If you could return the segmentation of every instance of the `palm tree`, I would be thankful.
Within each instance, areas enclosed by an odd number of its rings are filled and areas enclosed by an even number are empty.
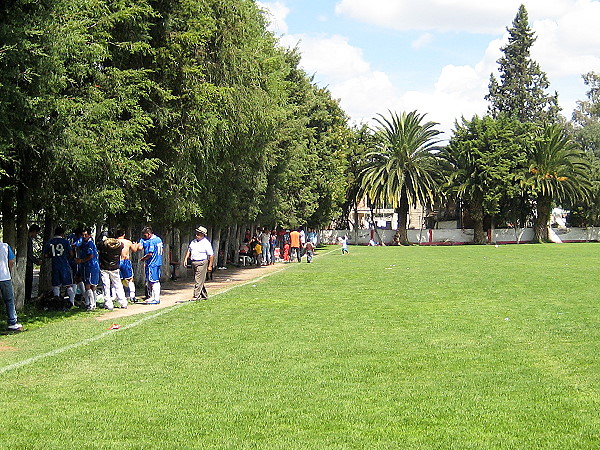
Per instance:
[[[591,194],[591,184],[588,177],[591,170],[588,163],[584,158],[584,154],[559,124],[545,126],[538,131],[536,139],[529,153],[529,168],[522,181],[522,185],[536,200],[536,210],[537,214],[534,225],[535,240],[539,242],[548,242],[548,225],[553,201],[560,203],[579,200],[586,200]]]
[[[418,203],[425,206],[433,203],[437,185],[435,177],[437,170],[436,160],[432,152],[437,149],[436,145],[439,141],[433,139],[441,133],[433,127],[438,124],[430,121],[423,123],[425,115],[421,115],[414,111],[399,115],[390,111],[389,119],[380,114],[376,120],[379,125],[374,131],[376,147],[366,155],[366,164],[361,173],[362,193],[367,194],[376,205],[392,204],[398,211],[398,235],[401,244],[408,245],[407,230],[407,217],[410,205],[416,207]]]

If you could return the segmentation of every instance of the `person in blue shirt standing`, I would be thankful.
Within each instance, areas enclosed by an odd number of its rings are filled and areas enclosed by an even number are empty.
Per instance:
[[[163,243],[160,237],[154,235],[151,227],[147,226],[142,231],[142,238],[138,245],[137,250],[143,249],[143,256],[140,260],[145,262],[145,272],[148,291],[150,296],[145,303],[148,304],[160,304],[160,291],[161,287],[160,283],[163,249]]]
[[[100,268],[98,260],[98,253],[97,248],[91,236],[91,230],[88,228],[83,231],[82,240],[79,250],[80,258],[76,259],[75,262],[83,265],[83,280],[85,287],[85,304],[88,311],[92,311],[96,309],[96,288],[99,282],[100,274]]]
[[[17,314],[15,308],[15,301],[11,275],[11,271],[14,265],[15,259],[15,255],[11,247],[6,243],[0,241],[0,291],[5,303],[8,320],[8,330],[10,331],[19,332],[24,330],[21,324],[17,323]]]
[[[71,267],[71,261],[73,257],[73,253],[70,242],[64,236],[65,231],[61,226],[55,228],[55,235],[44,245],[43,252],[45,258],[50,258],[52,262],[52,280],[53,294],[55,298],[59,298],[61,286],[65,286],[68,297],[70,302],[70,306],[74,306],[75,292],[73,288],[73,281]]]

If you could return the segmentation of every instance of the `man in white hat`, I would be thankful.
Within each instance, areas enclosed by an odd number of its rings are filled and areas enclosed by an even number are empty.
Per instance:
[[[189,258],[191,261],[195,279],[195,283],[192,301],[204,300],[208,298],[207,292],[204,285],[207,271],[212,272],[214,256],[213,248],[210,242],[206,237],[207,231],[206,227],[200,226],[195,231],[196,238],[190,242],[188,249],[182,263],[183,266]]]

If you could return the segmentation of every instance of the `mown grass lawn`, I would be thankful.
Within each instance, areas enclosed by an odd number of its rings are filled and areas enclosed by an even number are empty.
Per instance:
[[[98,339],[108,325],[83,315],[56,321],[18,335],[1,337],[0,366],[0,447],[24,448],[420,448],[528,448],[583,449],[600,447],[600,244],[565,244],[561,245],[351,248],[349,256],[323,249],[312,264],[289,264],[284,271],[197,304],[193,302],[139,322],[140,316],[121,320],[123,328]],[[18,368],[2,369],[29,358],[90,339],[96,339]]]

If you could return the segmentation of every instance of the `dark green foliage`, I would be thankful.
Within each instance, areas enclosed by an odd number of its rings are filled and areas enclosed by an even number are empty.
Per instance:
[[[501,49],[505,55],[498,60],[500,67],[500,81],[492,74],[490,78],[489,93],[485,98],[490,101],[489,111],[493,117],[497,117],[501,114],[507,114],[523,122],[541,122],[545,121],[556,122],[559,110],[557,94],[549,95],[545,92],[549,86],[546,74],[540,69],[538,63],[530,59],[530,50],[536,39],[528,23],[528,15],[524,5],[521,5],[509,31],[509,43]]]
[[[520,193],[518,177],[526,163],[526,150],[529,143],[528,132],[531,127],[522,124],[514,119],[502,116],[497,119],[487,116],[481,117],[476,116],[469,121],[463,118],[462,123],[458,123],[449,144],[440,155],[447,165],[447,192],[466,203],[475,224],[474,242],[480,244],[485,243],[485,236],[483,228],[483,220],[486,215],[494,216],[501,213],[500,205],[511,203],[507,200],[516,198]]]
[[[88,0],[33,2],[23,0],[3,4],[0,14],[0,186],[5,210],[13,210],[18,197],[27,214],[38,211],[52,221],[101,223],[107,220],[124,223],[149,221],[164,227],[197,220],[224,225],[258,220],[288,225],[329,223],[343,201],[345,154],[350,139],[345,116],[327,90],[317,88],[299,66],[299,55],[279,48],[255,2],[248,0],[166,0],[158,1]]]
[[[569,217],[569,223],[573,226],[600,226],[600,75],[594,72],[583,75],[584,82],[589,88],[587,95],[587,100],[577,101],[577,109],[573,112],[574,134],[574,139],[586,153],[590,168],[589,178],[592,184],[589,202],[580,202],[570,205],[571,213]]]

